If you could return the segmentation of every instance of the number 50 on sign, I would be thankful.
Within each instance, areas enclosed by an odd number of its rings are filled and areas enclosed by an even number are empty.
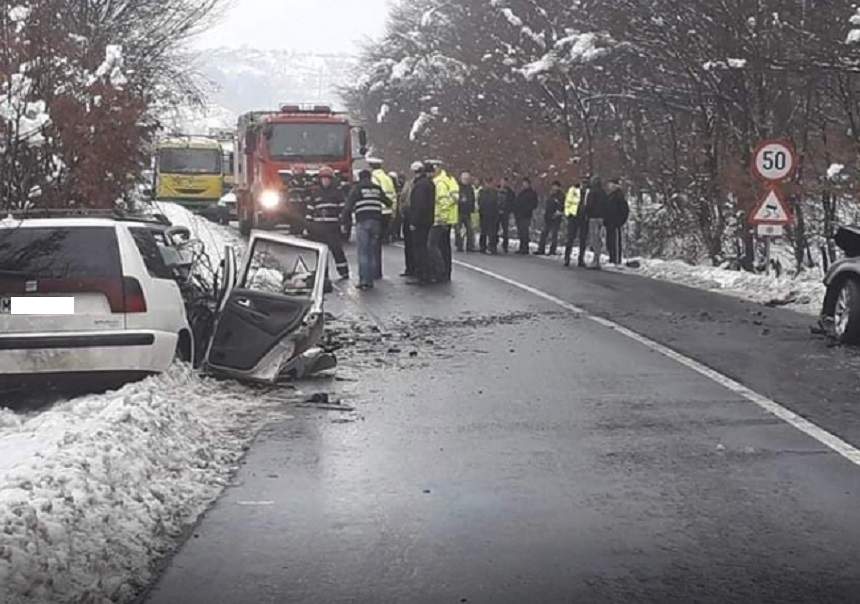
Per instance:
[[[761,143],[757,148],[753,156],[753,172],[757,178],[769,182],[782,182],[793,176],[797,167],[796,153],[792,144],[786,141],[774,140]]]

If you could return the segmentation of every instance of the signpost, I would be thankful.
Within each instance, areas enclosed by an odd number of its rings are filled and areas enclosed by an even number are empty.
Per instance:
[[[770,243],[772,238],[784,236],[786,226],[791,224],[793,220],[780,185],[793,177],[797,169],[797,158],[793,143],[782,140],[767,140],[758,145],[752,157],[752,172],[756,178],[765,183],[766,189],[754,211],[749,216],[749,222],[756,227],[758,235],[766,239],[766,259],[768,273],[770,270]]]
[[[751,223],[755,225],[778,225],[785,226],[792,223],[792,219],[787,207],[787,204],[780,189],[774,187],[765,191],[750,219]]]

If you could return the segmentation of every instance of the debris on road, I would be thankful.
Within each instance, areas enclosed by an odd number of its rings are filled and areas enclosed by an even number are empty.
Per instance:
[[[304,403],[309,404],[309,403],[320,404],[329,404],[330,400],[329,394],[325,393],[316,393],[305,400]]]
[[[345,404],[340,400],[331,400],[329,393],[316,393],[303,401],[295,404],[296,407],[303,408],[312,408],[330,411],[351,412],[356,411],[354,407]]]
[[[772,308],[794,305],[808,305],[813,301],[810,295],[803,295],[798,291],[792,291],[780,298],[771,299],[763,304],[766,306]]]

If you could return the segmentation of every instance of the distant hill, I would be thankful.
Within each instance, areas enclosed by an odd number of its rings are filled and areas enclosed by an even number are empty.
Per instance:
[[[355,76],[356,60],[354,56],[337,54],[327,55],[287,51],[258,50],[249,48],[231,49],[226,48],[205,51],[201,54],[199,66],[204,76],[211,80],[215,87],[212,97],[212,102],[237,114],[250,110],[274,108],[286,102],[341,104],[336,88]]]
[[[287,102],[331,104],[336,107],[343,107],[336,88],[356,75],[356,57],[345,54],[319,54],[280,50],[261,50],[249,48],[220,48],[201,51],[194,67],[209,81],[209,100],[204,111],[177,108],[164,117],[169,129],[196,134],[206,134],[211,128],[234,127],[237,116],[247,111],[275,108]]]

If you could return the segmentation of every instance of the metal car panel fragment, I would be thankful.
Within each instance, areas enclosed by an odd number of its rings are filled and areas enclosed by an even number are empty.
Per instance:
[[[235,287],[228,293],[219,314],[207,356],[206,369],[211,373],[235,379],[267,383],[274,383],[285,379],[298,378],[333,367],[333,359],[318,348],[324,330],[324,288],[326,268],[329,261],[329,252],[326,246],[283,234],[253,232],[243,266],[238,276]]]

